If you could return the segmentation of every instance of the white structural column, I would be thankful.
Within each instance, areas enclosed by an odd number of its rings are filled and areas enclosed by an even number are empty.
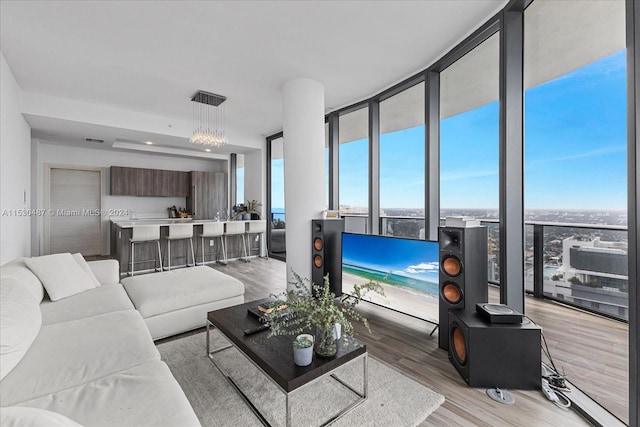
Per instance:
[[[283,86],[283,122],[285,195],[287,279],[291,280],[291,269],[303,277],[311,279],[312,252],[311,247],[311,219],[320,218],[325,206],[324,135],[324,87],[314,80],[300,78],[288,81]]]

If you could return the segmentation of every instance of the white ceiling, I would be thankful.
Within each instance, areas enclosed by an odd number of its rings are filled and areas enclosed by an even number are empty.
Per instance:
[[[508,0],[348,1],[0,1],[0,48],[23,92],[74,101],[161,118],[166,123],[183,123],[162,139],[162,144],[186,147],[192,115],[191,96],[199,89],[226,96],[227,133],[233,145],[235,135],[240,135],[232,148],[242,153],[243,139],[260,140],[282,128],[281,85],[289,79],[303,77],[314,79],[324,85],[327,112],[367,98],[427,67],[503,7]],[[122,126],[109,126],[110,121],[87,124],[76,120],[26,114],[35,136],[63,140],[80,136],[103,137],[109,144],[116,138],[144,141],[148,136]]]

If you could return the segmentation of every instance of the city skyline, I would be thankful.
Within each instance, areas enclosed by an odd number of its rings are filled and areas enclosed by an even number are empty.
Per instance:
[[[626,210],[626,50],[622,50],[559,77],[529,89],[525,93],[525,209],[606,210]],[[440,203],[441,209],[461,208],[498,209],[498,131],[499,103],[496,102],[441,120]],[[424,125],[415,127],[381,135],[380,198],[382,209],[424,208]],[[368,142],[367,138],[340,145],[340,204],[365,207],[368,203]],[[272,161],[272,204],[273,208],[284,207],[284,175],[282,158]]]

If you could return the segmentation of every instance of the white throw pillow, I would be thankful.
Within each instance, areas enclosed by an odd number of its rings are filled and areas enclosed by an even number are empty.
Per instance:
[[[61,414],[51,411],[36,408],[12,406],[13,407],[3,407],[0,413],[0,424],[4,427],[82,427],[81,425]]]
[[[83,270],[70,253],[55,254],[25,259],[25,263],[34,274],[39,278],[46,290],[49,296],[51,301],[56,301],[85,291],[94,288],[94,284],[88,274]]]
[[[38,334],[41,327],[42,317],[39,305],[27,288],[13,278],[2,278],[0,282],[0,379],[2,379],[20,362]]]
[[[83,270],[88,274],[92,281],[94,285],[94,287],[99,287],[102,285],[96,277],[91,268],[81,253],[74,253],[76,254],[71,254],[74,259]]]

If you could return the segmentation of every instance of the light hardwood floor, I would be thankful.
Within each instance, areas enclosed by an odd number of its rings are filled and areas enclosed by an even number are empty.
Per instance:
[[[475,389],[467,386],[449,361],[446,352],[437,347],[437,332],[431,337],[432,324],[363,302],[358,309],[370,320],[371,332],[362,327],[356,327],[359,339],[366,344],[371,355],[445,396],[446,402],[425,420],[420,426],[584,426],[590,424],[574,411],[558,407],[547,400],[540,391],[511,391],[517,401],[512,405],[503,405],[489,399],[485,389]],[[625,354],[627,340],[626,325],[576,310],[527,297],[526,312],[532,320],[542,326],[555,364],[560,370],[564,366],[571,381],[598,385],[606,375],[614,387],[600,394],[601,403],[620,407],[621,412],[628,413],[627,404],[629,398],[620,396],[619,391],[627,389]],[[216,265],[212,267],[238,278],[245,283],[245,300],[250,301],[284,291],[286,284],[286,264],[273,259],[254,259],[249,263],[233,261],[226,266]],[[497,300],[497,289],[491,289],[490,300]],[[588,389],[580,384],[584,392]]]

